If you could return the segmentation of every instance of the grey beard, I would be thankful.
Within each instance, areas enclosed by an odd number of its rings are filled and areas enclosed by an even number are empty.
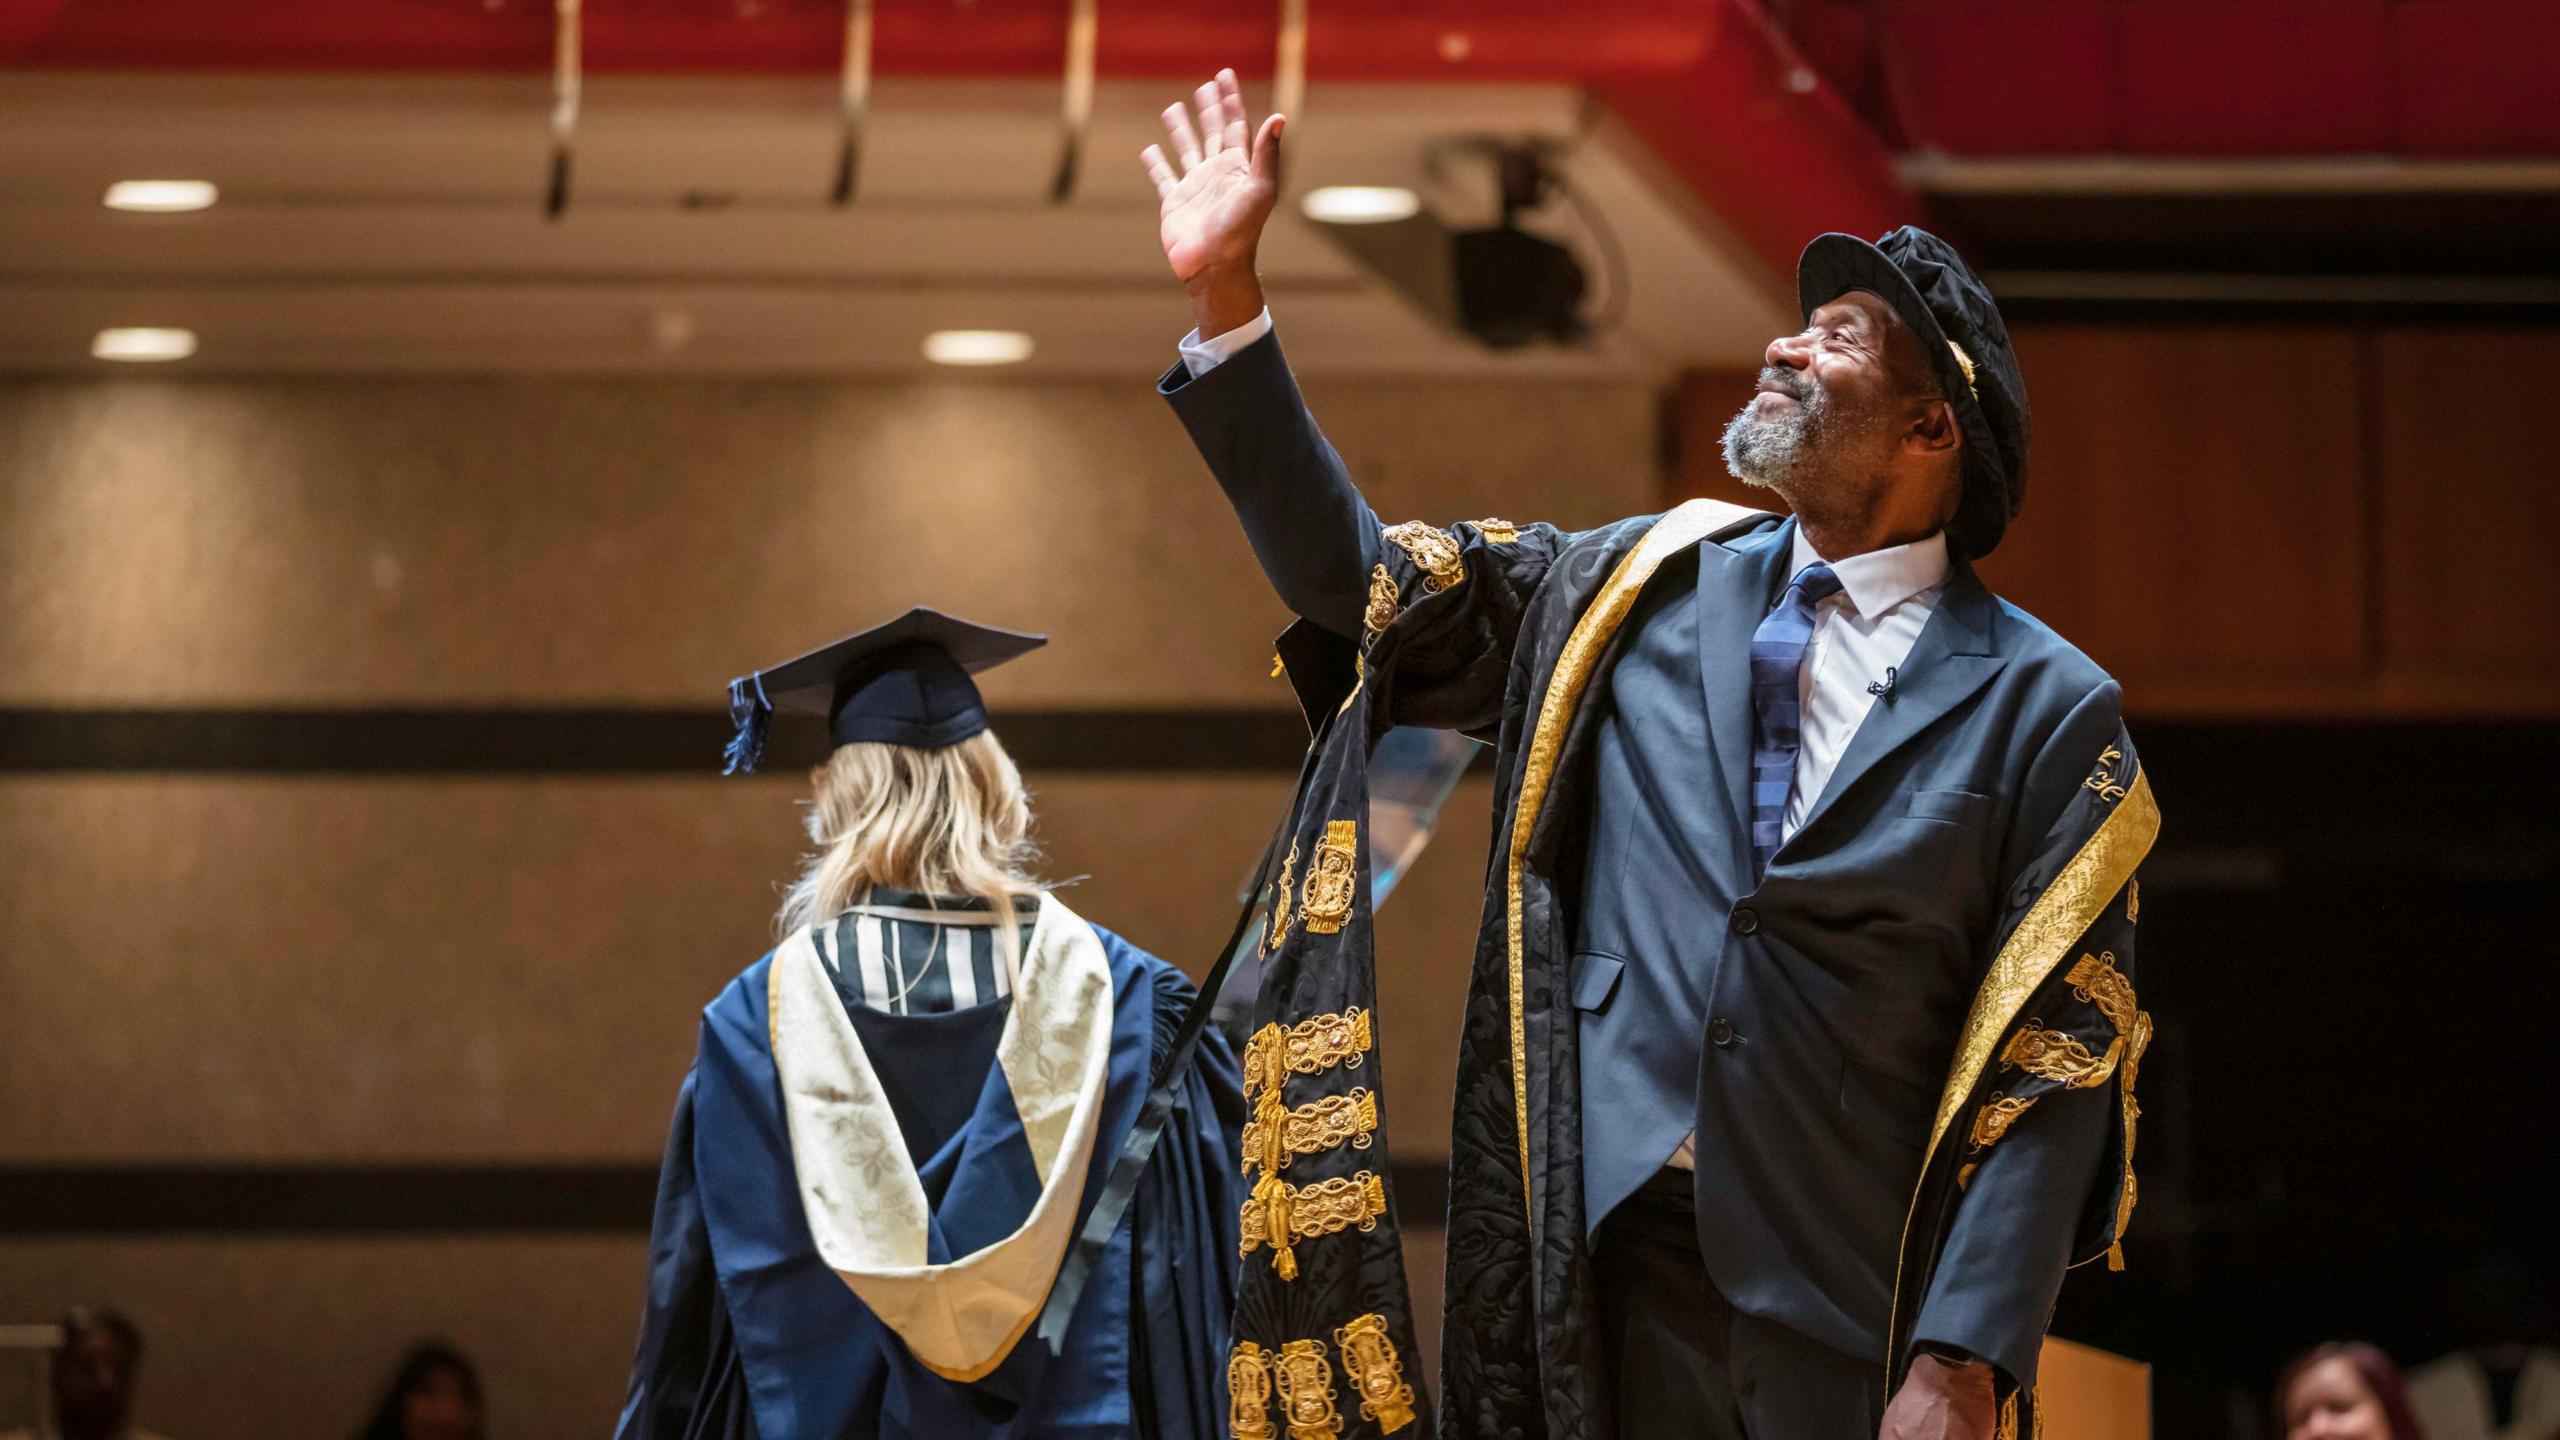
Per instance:
[[[1737,413],[1722,432],[1721,446],[1729,472],[1745,484],[1785,492],[1804,466],[1810,449],[1808,442],[1828,407],[1827,397],[1818,389],[1775,418],[1761,418],[1755,414],[1756,398]]]

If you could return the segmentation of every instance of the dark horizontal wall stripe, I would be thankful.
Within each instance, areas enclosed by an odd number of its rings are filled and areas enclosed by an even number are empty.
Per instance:
[[[0,1236],[229,1234],[238,1235],[457,1233],[645,1233],[650,1224],[657,1180],[657,1166],[642,1164],[492,1166],[432,1165],[361,1166],[147,1165],[0,1167]],[[1391,1171],[1399,1209],[1409,1225],[1438,1229],[1445,1211],[1446,1165],[1430,1161],[1396,1164]]]
[[[523,708],[455,709],[17,709],[0,710],[0,772],[195,772],[327,775],[610,774],[716,775],[731,729],[725,714],[691,710]],[[1307,736],[1301,717],[1285,710],[1050,710],[998,712],[997,730],[1022,766],[1041,772],[1295,773]],[[793,776],[825,753],[824,731],[816,722],[790,717],[777,721],[765,756],[768,770]]]

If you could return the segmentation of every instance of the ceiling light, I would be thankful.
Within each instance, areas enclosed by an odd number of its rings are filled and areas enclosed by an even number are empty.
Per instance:
[[[1385,223],[1412,218],[1421,210],[1419,199],[1413,191],[1397,186],[1327,186],[1309,192],[1302,201],[1302,212],[1313,221],[1338,224]]]
[[[959,366],[988,366],[1018,363],[1029,358],[1034,350],[1033,338],[1024,332],[1001,330],[945,330],[932,333],[924,341],[923,354],[936,364]]]
[[[126,180],[113,183],[106,191],[103,202],[108,208],[138,213],[175,213],[207,209],[218,200],[218,189],[212,182],[200,180]]]
[[[196,353],[198,339],[193,331],[181,328],[129,327],[100,330],[93,341],[91,353],[97,359],[130,362],[160,362],[184,359]]]

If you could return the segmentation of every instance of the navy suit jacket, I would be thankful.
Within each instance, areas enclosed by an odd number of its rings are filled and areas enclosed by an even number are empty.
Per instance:
[[[1698,1234],[1711,1279],[1734,1305],[1852,1353],[1884,1360],[1901,1240],[1950,1059],[2005,917],[2033,896],[2038,865],[2095,760],[2120,732],[2119,689],[2093,662],[1957,565],[1890,698],[1872,708],[1806,822],[1757,876],[1749,842],[1750,638],[1784,587],[1795,525],[1775,519],[1706,542],[1647,588],[1612,664],[1594,759],[1572,983],[1582,1072],[1585,1217],[1594,1226],[1696,1128]],[[1275,337],[1266,337],[1197,381],[1177,367],[1160,384],[1241,516],[1250,542],[1285,603],[1314,623],[1357,638],[1382,529],[1301,401]],[[1912,1338],[1962,1349],[2027,1380],[2087,1210],[2116,1114],[2102,1089],[2062,1090],[1975,1165]],[[2039,1018],[2104,1048],[2106,1022],[2093,1011]],[[2092,930],[2085,943],[2132,951],[2129,917],[2119,938]]]

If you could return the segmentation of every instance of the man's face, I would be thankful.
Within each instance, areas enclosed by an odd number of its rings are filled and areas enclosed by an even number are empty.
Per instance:
[[[1845,491],[1874,490],[1891,458],[1905,408],[1920,387],[1912,341],[1880,298],[1854,291],[1816,309],[1804,331],[1771,341],[1754,395],[1724,430],[1723,447],[1730,471],[1745,483],[1775,490],[1799,506]]]
[[[54,1359],[55,1408],[67,1427],[86,1433],[107,1433],[121,1426],[131,1406],[136,1359],[117,1334],[105,1326],[93,1326],[75,1333]]]

